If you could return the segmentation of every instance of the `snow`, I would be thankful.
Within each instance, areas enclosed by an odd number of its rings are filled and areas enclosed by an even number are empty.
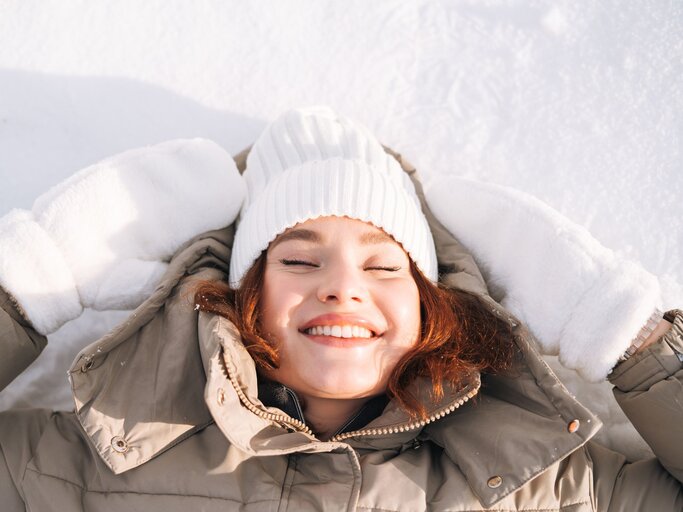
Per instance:
[[[4,0],[0,10],[0,216],[15,207],[28,208],[39,194],[92,162],[121,151],[179,137],[207,137],[234,154],[253,141],[268,121],[290,106],[324,103],[367,125],[382,141],[407,156],[428,181],[450,173],[516,187],[531,193],[587,229],[605,245],[636,260],[661,279],[667,308],[683,304],[683,186],[679,178],[683,162],[683,4],[675,0],[533,1],[492,0],[462,1],[292,1],[265,2],[152,0],[111,2]],[[110,325],[99,314],[89,313],[52,336],[50,346],[34,367],[0,395],[2,408],[17,404],[72,408],[64,375],[69,355]],[[612,403],[606,388],[585,387],[587,402]],[[568,374],[569,385],[584,390],[584,383]]]

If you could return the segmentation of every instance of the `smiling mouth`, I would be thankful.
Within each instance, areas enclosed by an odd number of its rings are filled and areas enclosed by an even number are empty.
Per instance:
[[[302,333],[312,336],[322,336],[341,339],[370,339],[375,338],[379,335],[373,331],[361,326],[353,325],[326,325],[324,326],[315,326],[301,330]]]

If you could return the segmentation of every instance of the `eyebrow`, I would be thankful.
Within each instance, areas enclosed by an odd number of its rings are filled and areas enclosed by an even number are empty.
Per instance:
[[[389,235],[383,231],[379,230],[380,231],[372,231],[366,232],[361,236],[360,240],[360,244],[365,245],[378,244],[390,242],[395,242],[395,240]]]
[[[278,236],[271,244],[270,249],[272,249],[281,243],[288,241],[297,240],[315,243],[323,243],[323,237],[317,232],[312,230],[301,228],[292,229]],[[362,234],[359,240],[361,245],[370,245],[392,242],[396,242],[392,237],[383,231],[369,231]]]
[[[270,248],[271,249],[275,248],[279,244],[287,241],[298,240],[318,243],[322,243],[322,237],[317,232],[307,229],[300,228],[296,229],[292,229],[280,235],[271,243]]]

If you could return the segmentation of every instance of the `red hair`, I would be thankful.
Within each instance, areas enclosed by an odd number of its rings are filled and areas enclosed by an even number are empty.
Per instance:
[[[418,377],[425,377],[432,382],[432,394],[436,400],[442,398],[444,381],[458,386],[465,375],[475,371],[498,373],[511,367],[516,352],[511,325],[494,315],[479,297],[467,292],[434,284],[410,260],[411,272],[419,290],[421,313],[421,333],[418,342],[399,360],[388,380],[387,395],[396,400],[412,417],[426,419],[426,408],[409,390],[410,384]],[[265,250],[244,276],[240,288],[232,289],[224,281],[204,281],[197,284],[194,299],[200,309],[220,315],[231,321],[241,333],[243,342],[258,367],[275,370],[279,365],[278,348],[261,336],[258,313],[265,270],[266,254]]]

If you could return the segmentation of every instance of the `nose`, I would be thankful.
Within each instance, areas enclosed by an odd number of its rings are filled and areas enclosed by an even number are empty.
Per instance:
[[[362,302],[367,299],[368,291],[363,278],[362,271],[344,265],[331,268],[327,271],[318,289],[318,298],[321,302],[328,303]]]

